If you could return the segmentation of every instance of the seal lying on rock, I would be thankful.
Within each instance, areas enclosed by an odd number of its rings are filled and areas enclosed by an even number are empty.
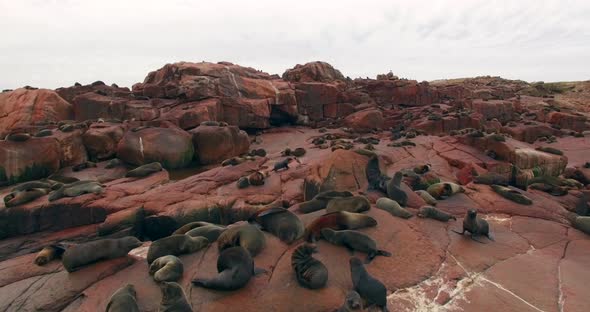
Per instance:
[[[263,232],[256,226],[249,224],[241,224],[239,225],[234,225],[227,228],[218,238],[218,249],[220,252],[225,249],[236,246],[240,246],[248,250],[253,257],[257,255],[266,245],[266,239]]]
[[[53,201],[59,199],[63,197],[76,197],[84,194],[88,194],[92,193],[95,194],[99,194],[103,192],[104,185],[96,181],[78,181],[63,186],[56,190],[50,194],[48,200]]]
[[[6,141],[19,142],[23,142],[28,140],[32,137],[27,133],[21,132],[15,132],[17,133],[12,133],[8,134],[5,138]]]
[[[129,177],[142,178],[150,175],[157,172],[162,171],[162,165],[158,162],[154,162],[152,163],[140,166],[134,169],[127,172],[125,176],[125,177]]]
[[[437,204],[437,200],[428,193],[427,191],[423,190],[416,190],[415,193],[419,195],[427,204],[434,206]]]
[[[489,225],[487,221],[477,216],[477,211],[473,209],[469,209],[467,216],[463,219],[463,230],[464,231],[460,232],[453,230],[452,231],[463,236],[466,231],[470,233],[472,239],[478,242],[483,243],[475,238],[478,236],[486,236],[489,240],[494,241],[489,232]]]
[[[337,310],[334,312],[345,312],[360,311],[363,309],[362,300],[360,296],[356,291],[352,290],[347,293],[343,305]]]
[[[89,168],[97,167],[96,163],[88,161],[72,166],[72,171],[76,172],[79,171]]]
[[[293,253],[291,259],[291,264],[296,275],[296,277],[300,285],[310,289],[317,289],[325,287],[328,279],[328,270],[322,262],[312,257],[312,254],[317,252],[317,246],[305,243],[297,247],[297,248]]]
[[[122,164],[124,163],[120,160],[121,159],[115,158],[108,161],[104,168],[107,169],[111,169],[116,167],[124,165]]]
[[[370,209],[371,204],[368,199],[364,196],[354,196],[350,197],[335,198],[329,201],[326,207],[326,212],[329,213],[339,211],[345,211],[358,213],[366,211]]]
[[[351,275],[354,290],[366,301],[368,306],[374,305],[382,309],[382,311],[388,311],[386,306],[387,304],[387,297],[386,299],[387,291],[383,283],[373,277],[368,273],[360,259],[354,257],[349,260],[350,265]]]
[[[333,199],[351,197],[354,195],[348,191],[326,191],[320,193],[315,196],[310,200],[299,204],[297,211],[305,214],[326,208],[329,202]]]
[[[106,308],[106,312],[138,312],[140,311],[137,303],[135,286],[131,284],[128,284],[123,287],[115,291],[110,298]]]
[[[249,251],[240,246],[224,249],[219,256],[217,262],[217,267],[218,275],[214,278],[210,279],[198,278],[192,281],[193,285],[218,290],[236,290],[242,288],[248,283],[252,276],[265,272],[265,270],[255,268],[253,259]]]
[[[60,246],[56,245],[51,245],[44,247],[37,255],[34,261],[34,263],[40,266],[42,266],[46,264],[55,259],[61,258],[65,250],[65,249]]]
[[[381,256],[390,257],[391,253],[384,250],[377,249],[377,244],[372,238],[362,232],[351,230],[347,230],[335,231],[329,228],[325,228],[321,230],[322,237],[332,244],[346,247],[350,252],[358,251],[367,253],[367,259],[366,263],[370,263],[376,256]]]
[[[461,186],[451,182],[442,182],[433,184],[428,187],[427,192],[436,199],[444,199],[461,192],[464,192],[464,190]]]
[[[33,189],[52,189],[52,184],[48,182],[38,181],[29,181],[31,182],[26,182],[19,185],[13,188],[12,188],[11,192],[24,191],[30,190]]]
[[[24,204],[30,202],[47,194],[49,190],[45,189],[33,188],[35,189],[31,189],[24,191],[18,191],[10,193],[4,197],[5,206],[8,208]]]
[[[176,256],[196,252],[209,245],[208,239],[204,237],[193,237],[186,235],[171,235],[154,241],[149,247],[147,255],[147,261],[149,265],[158,258],[167,255],[174,255]]]
[[[418,213],[418,217],[425,218],[429,218],[434,219],[440,221],[446,222],[451,219],[456,220],[456,217],[440,210],[436,209],[435,207],[429,206],[424,206],[420,208]]]
[[[494,191],[495,192],[503,197],[519,204],[526,205],[532,205],[532,200],[527,197],[519,192],[515,190],[510,189],[510,188],[498,185],[492,185],[491,187]]]
[[[81,267],[101,260],[112,259],[125,256],[129,251],[142,245],[142,242],[136,238],[131,236],[127,236],[119,239],[102,239],[81,244],[73,245],[67,248],[66,249],[62,256],[62,263],[65,269],[69,272],[73,272],[77,270]]]
[[[223,226],[207,222],[198,221],[186,224],[172,233],[175,234],[185,234],[194,237],[201,236],[206,237],[209,241],[211,243],[217,240],[221,233],[227,229],[225,226]]]
[[[163,282],[159,284],[162,295],[162,299],[160,303],[159,312],[191,312],[193,311],[191,307],[186,298],[184,291],[180,285],[175,282]]]
[[[378,199],[376,203],[376,207],[382,210],[384,210],[390,213],[391,215],[402,218],[407,219],[413,216],[413,214],[409,211],[403,208],[394,200],[387,198],[383,197]]]
[[[309,242],[314,242],[319,238],[321,238],[321,229],[328,228],[336,230],[357,229],[367,227],[372,227],[377,225],[377,221],[373,218],[367,215],[359,213],[354,213],[343,211],[330,213],[320,216],[307,226],[305,233],[305,239]]]
[[[173,255],[166,255],[158,258],[152,262],[149,268],[149,274],[154,276],[153,277],[156,282],[170,282],[179,280],[182,276],[183,272],[183,264],[181,260],[177,257]]]
[[[282,241],[289,244],[298,239],[304,234],[304,226],[298,216],[286,209],[277,207],[277,208],[264,209],[254,214],[250,219],[250,221],[254,221],[261,225],[263,230],[267,231],[278,237]]]
[[[576,229],[581,231],[589,235],[590,235],[590,217],[584,216],[577,216],[572,218],[571,217],[572,226]]]
[[[289,163],[293,160],[298,161],[296,162],[300,163],[297,157],[288,157],[276,163],[275,163],[272,171],[278,171],[282,169],[288,170],[289,168]]]

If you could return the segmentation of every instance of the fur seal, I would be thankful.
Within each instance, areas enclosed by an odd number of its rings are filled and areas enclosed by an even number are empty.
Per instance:
[[[63,186],[56,190],[51,193],[48,198],[49,201],[53,201],[59,199],[63,197],[76,197],[84,194],[88,194],[92,193],[95,194],[99,194],[103,192],[103,185],[96,181],[78,181]]]
[[[153,279],[157,282],[168,282],[175,281],[179,280],[182,276],[184,271],[182,261],[177,257],[173,255],[166,255],[158,258],[152,262],[149,268],[149,274],[153,275]]]
[[[386,185],[387,196],[391,199],[396,201],[398,203],[403,207],[407,206],[408,195],[401,188],[401,181],[403,177],[402,173],[398,171],[394,175],[394,176]]]
[[[374,305],[381,308],[383,311],[387,311],[387,297],[386,299],[387,292],[386,288],[381,282],[370,275],[365,268],[361,260],[353,256],[349,261],[350,265],[351,277],[353,285],[353,289],[366,301],[368,306]]]
[[[253,257],[265,248],[266,244],[266,239],[263,232],[256,226],[251,224],[241,224],[228,227],[217,239],[218,245],[218,249],[220,252],[225,249],[236,246],[240,246],[248,250]]]
[[[430,206],[424,206],[420,208],[418,213],[418,217],[425,218],[429,218],[434,219],[440,221],[446,222],[451,219],[456,220],[456,217],[440,210],[439,210],[434,207]]]
[[[589,207],[588,202],[590,199],[590,194],[587,192],[582,192],[580,197],[578,201],[576,203],[575,210],[576,214],[580,215],[581,216],[586,216],[590,215],[590,205]]]
[[[322,262],[312,257],[312,254],[317,252],[317,246],[305,243],[297,247],[293,253],[291,259],[291,263],[292,267],[295,272],[297,280],[301,286],[311,289],[317,289],[325,287],[328,279],[328,270]]]
[[[507,186],[509,183],[509,179],[506,177],[497,173],[489,172],[474,177],[473,182],[476,184],[494,185],[494,184],[498,185]]]
[[[464,190],[461,186],[451,182],[441,182],[430,185],[427,189],[427,192],[436,199],[444,199],[461,192],[464,192]]]
[[[394,200],[384,197],[380,198],[376,201],[376,207],[382,210],[384,210],[390,213],[391,215],[402,218],[407,219],[413,216],[413,214],[409,211],[402,207]]]
[[[415,193],[419,195],[427,204],[434,206],[437,204],[437,200],[428,193],[427,191],[423,190],[416,190]]]
[[[34,261],[34,263],[38,265],[38,266],[42,266],[57,258],[61,258],[65,250],[65,249],[57,245],[50,245],[45,247],[44,247],[37,255]]]
[[[159,312],[191,312],[193,311],[191,306],[188,302],[186,298],[185,292],[179,284],[175,282],[163,282],[159,284],[162,295],[162,299],[160,303]]]
[[[35,134],[35,137],[45,137],[53,135],[53,131],[49,129],[45,129],[41,130]]]
[[[17,133],[11,133],[7,135],[5,139],[6,141],[19,142],[23,142],[28,140],[32,137],[27,133],[21,132]]]
[[[259,186],[264,185],[265,181],[265,176],[262,172],[258,171],[256,171],[248,176],[248,179],[249,185],[255,186]]]
[[[29,181],[31,182],[26,182],[19,185],[11,189],[11,192],[24,191],[32,189],[50,189],[52,188],[52,184],[47,182],[39,181]]]
[[[168,255],[172,255],[176,256],[184,254],[194,253],[209,245],[209,241],[204,237],[193,237],[186,235],[178,235],[178,234],[162,238],[155,241],[149,247],[147,255],[147,261],[149,265],[158,258]]]
[[[576,229],[581,231],[589,235],[590,235],[590,217],[586,216],[578,216],[572,219],[572,226]]]
[[[358,213],[366,211],[370,209],[371,204],[368,199],[364,196],[354,196],[350,197],[335,198],[329,201],[326,207],[326,212],[329,213],[339,211],[345,211]]]
[[[298,147],[300,148],[294,148],[296,149],[292,150],[289,148],[285,149],[282,153],[283,156],[290,156],[301,157],[305,155],[306,151],[304,148]]]
[[[503,197],[519,204],[526,205],[532,205],[532,200],[519,192],[510,188],[498,185],[491,185],[492,190]]]
[[[250,181],[249,183],[248,177],[242,177],[237,180],[236,184],[238,188],[238,189],[242,189],[247,187],[250,186]]]
[[[332,244],[343,246],[352,252],[357,251],[367,253],[367,263],[371,262],[376,256],[381,256],[390,257],[392,254],[384,250],[379,250],[375,241],[367,235],[361,232],[353,230],[346,230],[336,231],[329,228],[325,228],[321,230],[321,232],[323,238]]]
[[[108,161],[104,168],[106,169],[110,169],[123,165],[123,163],[120,159],[116,158],[115,158]]]
[[[102,260],[118,258],[126,255],[129,251],[142,245],[142,242],[136,238],[131,236],[127,236],[119,239],[101,239],[81,244],[73,245],[67,248],[66,249],[62,256],[62,263],[65,269],[69,272],[73,272],[85,265],[90,264]]]
[[[200,236],[204,237],[208,239],[210,243],[217,241],[218,238],[227,228],[223,226],[211,223],[203,222],[193,222],[183,226],[183,228],[188,225],[192,225],[193,227],[186,231],[184,234],[194,237]],[[175,232],[175,234],[181,234],[176,232]]]
[[[140,166],[134,169],[127,172],[125,176],[126,177],[133,177],[140,178],[148,176],[152,174],[163,170],[162,165],[158,162],[154,162],[144,165]]]
[[[74,129],[74,125],[72,124],[67,124],[67,123],[59,126],[58,129],[62,132],[72,132]]]
[[[65,176],[55,175],[56,174],[49,176],[48,179],[54,181],[66,184],[72,183],[80,181],[78,178]]]
[[[359,213],[354,213],[343,211],[339,211],[337,212],[329,213],[321,216],[316,219],[306,227],[305,236],[306,241],[310,242],[314,242],[319,238],[321,238],[321,230],[324,228],[330,228],[335,230],[360,229],[358,228],[372,227],[377,225],[377,221],[373,218],[367,215]]]
[[[343,304],[336,312],[345,312],[360,311],[363,309],[362,300],[360,296],[356,291],[352,290],[347,293],[345,300]]]
[[[325,191],[315,195],[312,199],[305,202],[299,204],[297,211],[304,214],[312,212],[326,208],[329,201],[333,199],[338,198],[352,197],[354,195],[348,191]]]
[[[286,158],[280,161],[275,163],[272,171],[278,171],[282,169],[288,170],[289,168],[289,164],[291,160],[294,160],[298,162],[300,161],[297,158],[293,157],[286,157]]]
[[[113,293],[110,298],[106,308],[106,312],[138,312],[140,311],[137,303],[135,286],[131,284],[128,284],[121,288],[120,288]]]
[[[264,272],[264,270],[255,268],[253,259],[249,251],[240,246],[235,246],[223,250],[220,254],[217,261],[217,267],[218,275],[211,279],[198,278],[192,281],[193,285],[218,290],[236,290],[245,286],[254,275]]]
[[[5,205],[7,208],[16,206],[30,202],[47,194],[49,190],[45,189],[35,188],[29,190],[13,192],[5,196],[4,199]]]
[[[382,173],[379,166],[379,158],[376,156],[370,158],[367,164],[366,169],[366,175],[370,190],[378,190],[386,192],[387,186],[387,182],[391,179]]]
[[[463,236],[466,231],[470,233],[472,239],[478,242],[483,243],[475,238],[478,236],[486,236],[489,240],[494,241],[492,237],[489,232],[489,225],[487,221],[477,216],[477,211],[474,209],[470,209],[467,214],[463,221],[463,230],[464,231],[460,232],[453,230],[452,231]]]
[[[96,163],[88,161],[87,161],[80,164],[76,165],[72,167],[72,171],[76,172],[79,171],[83,170],[88,168],[97,167]]]
[[[419,165],[415,167],[414,167],[413,171],[418,174],[423,174],[429,171],[430,171],[431,166],[430,164],[426,164],[424,165]]]
[[[262,226],[262,229],[267,231],[278,237],[282,241],[289,244],[298,239],[304,234],[305,229],[303,224],[299,218],[293,213],[285,208],[276,207],[259,211],[252,216],[249,220],[254,221]]]

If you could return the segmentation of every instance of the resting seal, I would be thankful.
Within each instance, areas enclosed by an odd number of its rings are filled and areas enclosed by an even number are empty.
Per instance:
[[[186,298],[184,291],[180,285],[174,282],[163,282],[159,284],[162,294],[162,298],[158,312],[191,312],[193,311],[191,307]]]
[[[142,178],[150,175],[157,172],[162,171],[162,165],[158,162],[154,162],[144,165],[140,166],[134,169],[127,172],[125,176],[125,177],[129,177]]]
[[[123,163],[120,159],[116,158],[115,158],[108,161],[104,168],[106,169],[110,169],[123,165]]]
[[[254,214],[249,220],[254,221],[261,225],[263,230],[267,231],[278,237],[282,241],[289,244],[298,239],[304,234],[304,226],[300,219],[292,212],[286,209],[277,207],[278,208],[271,208],[262,210]]]
[[[19,142],[23,142],[28,140],[32,137],[27,133],[10,133],[12,134],[8,134],[5,139],[6,141]]]
[[[137,302],[136,295],[136,291],[133,284],[128,284],[114,292],[110,298],[106,308],[106,312],[140,312]]]
[[[360,311],[363,309],[362,300],[360,296],[356,291],[352,290],[347,293],[345,300],[343,304],[336,312],[345,312]]]
[[[291,259],[291,263],[292,267],[295,272],[297,280],[301,286],[311,289],[317,289],[325,287],[328,279],[328,270],[322,262],[312,257],[312,254],[317,252],[317,246],[305,243],[297,247],[293,253]]]
[[[305,233],[305,239],[309,242],[314,242],[319,238],[321,238],[321,230],[324,228],[329,228],[337,230],[357,229],[367,227],[372,227],[377,225],[377,221],[373,218],[367,215],[359,213],[354,213],[343,211],[326,214],[319,217],[307,226]]]
[[[173,255],[166,255],[158,258],[152,262],[149,268],[149,274],[154,276],[153,277],[156,282],[170,282],[179,280],[182,276],[183,272],[183,264],[181,260],[177,257]]]
[[[321,230],[322,237],[332,244],[346,247],[350,252],[358,251],[367,253],[367,263],[371,262],[376,256],[381,256],[390,257],[391,253],[384,250],[377,249],[376,242],[370,237],[362,232],[351,230],[347,230],[335,231],[329,228],[325,228]]]
[[[316,195],[310,200],[299,204],[297,211],[305,214],[326,208],[328,202],[333,199],[340,198],[352,197],[354,195],[348,191],[326,191],[320,193]]]
[[[532,200],[519,192],[515,190],[510,189],[510,188],[498,185],[492,185],[491,187],[493,191],[505,198],[519,204],[526,205],[532,205]]]
[[[584,216],[578,216],[573,218],[572,219],[572,226],[576,229],[581,231],[589,235],[590,235],[590,217]]]
[[[76,197],[84,194],[88,194],[92,193],[95,194],[99,194],[103,192],[103,185],[96,181],[78,181],[63,186],[51,193],[48,198],[49,201],[53,201],[59,199],[63,197]]]
[[[429,206],[424,206],[422,207],[421,207],[417,215],[422,218],[429,218],[434,219],[440,221],[446,222],[451,219],[456,220],[456,217],[440,210],[436,209],[435,207]]]
[[[382,210],[384,210],[390,213],[391,215],[402,218],[407,219],[413,216],[413,214],[409,211],[400,206],[396,201],[385,197],[383,197],[378,199],[376,203],[376,207]]]
[[[489,232],[489,225],[487,221],[477,216],[477,211],[473,209],[469,209],[467,216],[463,219],[463,230],[464,231],[460,232],[453,230],[452,231],[463,236],[466,231],[470,233],[472,239],[478,242],[483,243],[475,238],[478,236],[485,236],[492,241],[495,240],[491,236]]]
[[[149,247],[147,255],[147,261],[149,265],[158,258],[168,255],[174,255],[176,256],[196,252],[209,245],[209,241],[204,237],[193,237],[186,235],[171,235],[154,241]]]
[[[35,134],[35,137],[44,137],[51,136],[53,133],[53,131],[49,129],[44,129],[42,130],[41,130]]]
[[[185,234],[194,237],[202,236],[208,239],[210,243],[217,241],[218,238],[227,228],[224,226],[206,222],[198,221],[189,223],[176,230],[173,234]]]
[[[12,188],[11,192],[24,191],[26,191],[32,189],[52,189],[52,184],[47,182],[37,181],[29,181],[31,182],[26,182],[19,185],[13,188]]]
[[[427,204],[434,206],[437,204],[437,200],[428,193],[427,191],[423,190],[418,190],[414,192],[419,195]]]
[[[368,306],[376,305],[376,306],[381,308],[383,311],[387,311],[386,304],[387,306],[387,291],[383,283],[371,276],[366,270],[361,260],[355,257],[352,257],[349,262],[350,264],[351,276],[354,290],[366,301]]]
[[[272,171],[278,171],[282,169],[288,170],[289,168],[289,164],[291,161],[292,160],[299,162],[299,160],[297,158],[293,157],[288,157],[276,163],[275,163]]]
[[[89,168],[97,167],[96,163],[88,161],[87,161],[80,164],[76,165],[72,167],[72,171],[76,172],[79,171]]]
[[[126,255],[129,251],[142,245],[142,242],[136,238],[131,236],[127,236],[119,239],[102,239],[81,244],[73,245],[67,248],[66,249],[62,256],[62,263],[65,269],[69,272],[73,272],[85,265],[90,264],[102,260],[118,258]]]
[[[47,194],[49,190],[45,189],[41,189],[35,188],[24,191],[13,192],[5,196],[4,199],[5,205],[7,208],[16,206],[30,202],[34,200]]]
[[[473,181],[475,184],[498,185],[507,186],[509,183],[509,179],[506,177],[502,175],[496,173],[490,172],[480,175],[474,177]]]
[[[65,250],[65,249],[60,246],[56,245],[51,245],[43,248],[37,255],[34,261],[34,263],[40,266],[42,266],[48,263],[54,259],[61,258]]]
[[[228,227],[217,239],[218,244],[218,248],[220,252],[225,249],[236,246],[240,246],[248,250],[253,257],[257,255],[266,245],[266,239],[263,232],[256,226],[249,224],[241,224]]]
[[[241,246],[226,248],[220,254],[217,261],[217,267],[218,275],[211,279],[198,278],[192,281],[193,285],[218,290],[236,290],[245,286],[253,276],[264,271],[260,269],[256,269],[250,252]]]
[[[428,187],[427,192],[436,199],[444,199],[461,192],[464,192],[464,190],[461,186],[451,182],[442,182],[433,184]]]
[[[369,210],[371,205],[369,201],[366,197],[362,196],[353,196],[350,197],[335,198],[329,201],[326,207],[326,212],[329,213],[339,211],[345,211],[358,213],[363,212]]]
[[[387,194],[390,199],[394,200],[404,207],[407,205],[408,195],[401,188],[401,181],[403,177],[402,173],[398,171],[394,175],[394,176],[386,185]]]

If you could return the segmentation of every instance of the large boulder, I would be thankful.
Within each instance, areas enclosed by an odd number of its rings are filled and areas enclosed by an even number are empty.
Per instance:
[[[0,136],[4,136],[12,129],[18,128],[33,124],[71,119],[73,115],[72,106],[55,92],[51,90],[43,89],[37,89],[33,90],[21,88],[10,92],[0,93]]]
[[[194,155],[194,150],[190,134],[180,129],[174,127],[168,128],[162,128],[150,127],[135,131],[128,131],[117,145],[117,157],[130,164],[137,165],[141,165],[153,162],[159,162],[167,169],[183,168],[189,165]]]
[[[247,152],[250,144],[248,136],[245,132],[234,126],[228,126],[224,127],[218,126],[208,126],[202,125],[190,131],[195,150],[197,161],[202,164],[210,164],[217,163],[225,159],[242,154]]]
[[[117,146],[125,133],[126,127],[125,125],[116,123],[93,123],[90,127],[84,134],[82,137],[83,143],[87,150],[90,158],[94,160],[104,160],[113,157],[117,151]]]
[[[570,114],[561,112],[550,112],[546,117],[547,122],[565,129],[575,130],[580,132],[585,130],[590,129],[590,127],[585,116],[579,115]]]
[[[317,62],[311,62],[303,65],[297,64],[294,68],[286,70],[282,77],[283,79],[292,82],[330,82],[336,80],[345,80],[345,78],[340,71],[336,69],[329,64],[325,62],[315,61]]]
[[[56,92],[65,100],[70,103],[74,103],[74,98],[80,95],[85,94],[91,92],[97,92],[106,96],[120,98],[126,98],[130,96],[131,92],[127,87],[120,88],[114,84],[110,86],[101,81],[96,81],[87,85],[82,85],[78,84],[70,87],[64,87],[56,89]]]
[[[213,121],[221,119],[221,104],[219,99],[215,98],[212,98],[201,101],[184,103],[173,107],[168,111],[162,114],[159,120],[177,120],[180,128],[187,130],[199,126],[200,123],[204,121]]]
[[[474,111],[482,115],[486,119],[491,119],[496,118],[502,122],[506,122],[512,120],[515,112],[515,108],[513,103],[509,101],[497,100],[484,100],[478,99],[472,101],[469,107]]]
[[[74,116],[76,120],[85,120],[101,118],[110,119],[108,118],[123,119],[125,111],[125,106],[128,99],[114,97],[93,92],[89,92],[76,96],[72,101],[74,112]]]
[[[337,104],[342,90],[342,85],[337,83],[306,82],[307,83],[298,83],[296,86],[296,92],[298,107],[301,114],[306,115],[313,121],[318,121],[324,119],[324,107],[327,106]]]
[[[47,137],[42,138],[32,138],[24,142],[0,141],[0,183],[6,184],[10,184],[47,177],[51,174],[57,171],[60,167],[60,161],[62,158],[62,150],[58,142],[55,138]]]
[[[74,131],[68,132],[63,132],[58,130],[54,130],[52,136],[57,140],[60,145],[61,151],[61,157],[60,167],[66,167],[75,165],[88,161],[88,154],[82,139],[83,130],[79,129],[75,129]]]
[[[377,109],[369,109],[361,111],[349,115],[344,121],[347,126],[357,131],[364,132],[369,131],[374,129],[378,129],[382,128],[384,121],[382,112]]]
[[[419,83],[413,80],[397,79],[399,80],[367,80],[358,82],[365,87],[367,92],[375,101],[378,105],[399,105],[418,106],[429,105],[438,101],[438,94],[435,88],[431,87],[427,82],[423,82]]]

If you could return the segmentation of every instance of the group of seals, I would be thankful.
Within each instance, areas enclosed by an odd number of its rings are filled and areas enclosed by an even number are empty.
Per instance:
[[[250,186],[259,186],[264,185],[265,181],[265,177],[266,177],[264,173],[260,171],[255,171],[255,172],[251,174],[246,177],[241,177],[237,182],[237,187],[241,189]]]
[[[300,148],[296,148],[293,150],[289,149],[291,148],[286,148],[281,154],[284,156],[288,156],[301,157],[305,155],[306,151],[304,148],[298,147]]]

